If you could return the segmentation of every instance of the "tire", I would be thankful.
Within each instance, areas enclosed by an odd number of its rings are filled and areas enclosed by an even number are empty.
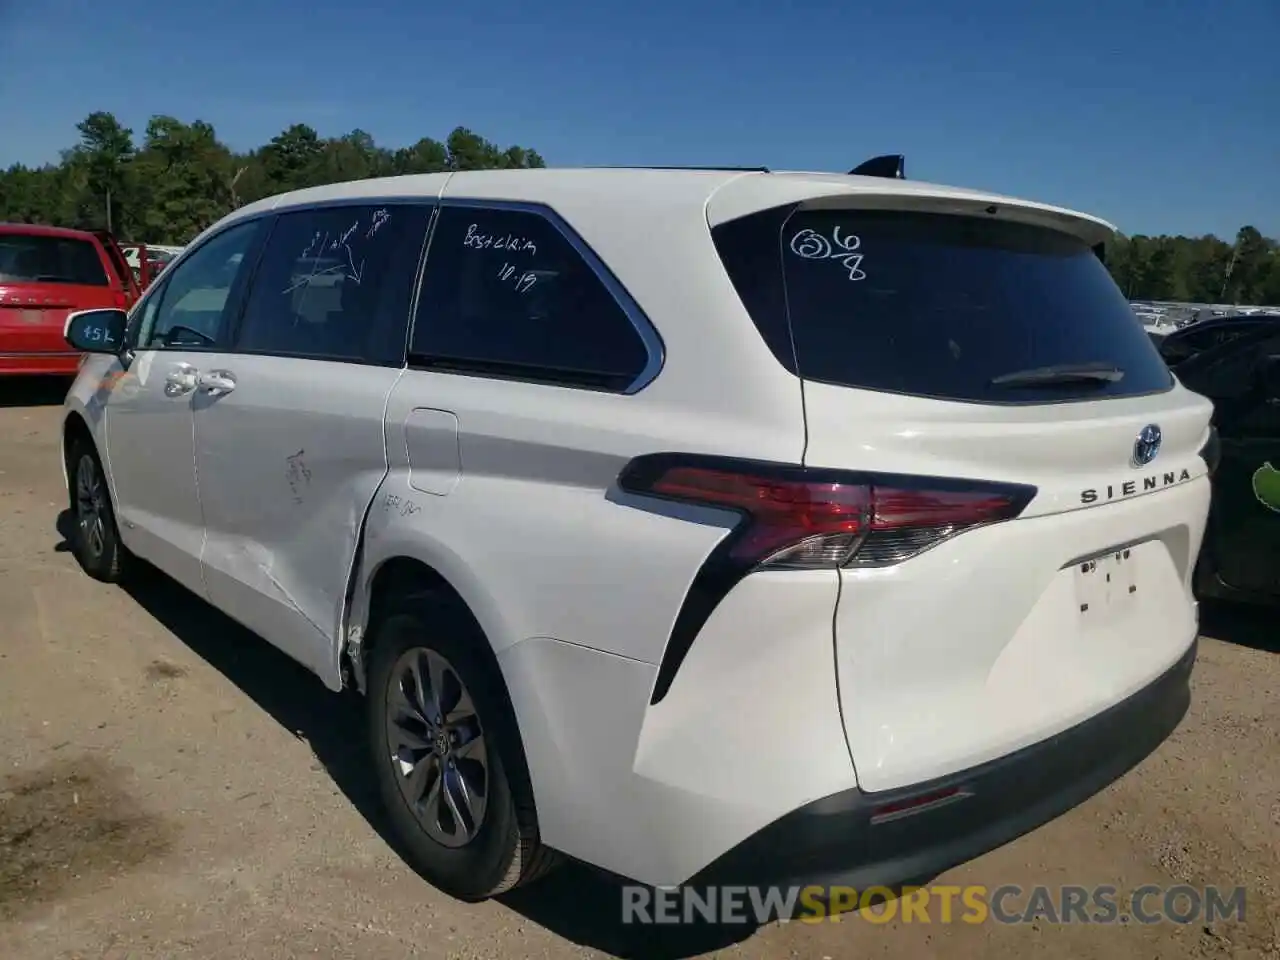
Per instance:
[[[371,636],[367,723],[372,760],[383,804],[408,860],[434,886],[459,899],[476,903],[541,877],[559,860],[555,852],[540,845],[531,785],[512,710],[499,677],[479,651],[487,641],[468,614],[427,594],[396,601]],[[443,690],[444,732],[453,739],[447,746],[441,741],[434,695],[417,700],[414,668],[429,690]]]
[[[100,459],[92,445],[79,438],[70,447],[68,476],[74,523],[71,544],[78,563],[87,574],[100,581],[110,583],[120,582],[126,573],[129,555],[120,538],[106,477]]]

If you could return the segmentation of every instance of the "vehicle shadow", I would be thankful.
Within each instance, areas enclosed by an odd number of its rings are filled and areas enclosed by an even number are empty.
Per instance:
[[[64,376],[22,376],[0,378],[0,408],[47,406],[58,406],[62,405],[73,380]]]
[[[1276,608],[1214,600],[1206,600],[1201,602],[1201,634],[1222,641],[1259,650],[1280,653],[1280,612]]]
[[[390,827],[369,770],[364,738],[352,732],[363,730],[363,701],[356,693],[334,695],[300,665],[154,568],[139,562],[123,588],[143,609],[250,698],[275,721],[308,746],[338,788],[387,844],[409,862]],[[509,909],[571,942],[621,958],[680,960],[732,945],[749,937],[758,926],[709,924],[649,925],[623,923],[623,884],[584,866],[568,862],[542,881],[498,898]],[[68,509],[57,517],[58,552],[68,551],[75,520]]]

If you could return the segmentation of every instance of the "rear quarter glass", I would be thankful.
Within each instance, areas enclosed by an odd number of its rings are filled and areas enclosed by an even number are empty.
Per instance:
[[[762,336],[785,367],[801,377],[836,385],[955,401],[1004,404],[1057,402],[1159,393],[1173,387],[1171,374],[1102,262],[1086,242],[1050,229],[983,217],[877,210],[792,211],[772,209],[717,226],[712,233],[724,265]],[[992,384],[994,378],[1017,371],[1056,365],[1101,363],[1117,367],[1125,374],[1119,381],[1011,387]]]

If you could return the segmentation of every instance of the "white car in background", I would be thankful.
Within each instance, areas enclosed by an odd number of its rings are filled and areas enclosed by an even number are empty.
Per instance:
[[[130,314],[92,310],[69,320],[68,340],[92,354],[67,398],[63,450],[80,564],[98,579],[119,580],[135,556],[150,562],[312,670],[331,691],[351,685],[367,694],[371,766],[394,824],[418,869],[450,894],[482,899],[540,875],[561,853],[644,883],[888,883],[917,878],[978,855],[1069,809],[1140,761],[1174,729],[1187,708],[1199,618],[1190,582],[1208,511],[1209,402],[1176,383],[1097,256],[1113,229],[1091,216],[1027,201],[883,176],[729,170],[617,169],[463,172],[337,184],[274,197],[237,210],[192,242]]]

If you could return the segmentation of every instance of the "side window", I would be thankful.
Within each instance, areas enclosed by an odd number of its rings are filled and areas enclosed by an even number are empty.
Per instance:
[[[430,205],[331,206],[282,214],[276,220],[254,276],[235,347],[240,352],[395,365],[403,364],[413,286],[431,211]]]
[[[1276,374],[1272,374],[1269,381],[1260,375],[1264,365],[1280,364],[1280,339],[1271,339],[1252,352],[1255,364],[1251,372],[1252,387],[1247,404],[1240,412],[1236,434],[1244,438],[1280,438],[1280,394],[1275,381]]]
[[[726,272],[759,332],[775,357],[788,371],[795,373],[797,365],[788,318],[783,272],[779,268],[779,247],[782,230],[791,211],[789,205],[767,209],[717,226],[712,231],[712,237]]]
[[[503,376],[564,385],[623,390],[645,369],[650,356],[644,341],[605,283],[552,221],[535,212],[469,207],[444,207],[434,230],[415,321],[411,357],[414,363],[446,370]]]
[[[1219,327],[1208,330],[1194,330],[1172,334],[1161,346],[1161,353],[1169,362],[1175,364],[1201,352],[1221,347],[1240,337],[1254,332],[1255,326],[1246,322],[1238,322],[1229,328]]]
[[[226,343],[230,309],[234,302],[237,282],[243,278],[250,252],[263,226],[263,221],[250,221],[233,226],[203,244],[168,275],[163,287],[141,305],[141,320],[135,341],[140,349],[214,349]]]
[[[1198,371],[1194,378],[1195,390],[1215,401],[1227,401],[1237,399],[1246,395],[1251,384],[1251,374],[1256,362],[1257,352],[1256,347],[1252,349],[1239,349],[1228,351]]]

